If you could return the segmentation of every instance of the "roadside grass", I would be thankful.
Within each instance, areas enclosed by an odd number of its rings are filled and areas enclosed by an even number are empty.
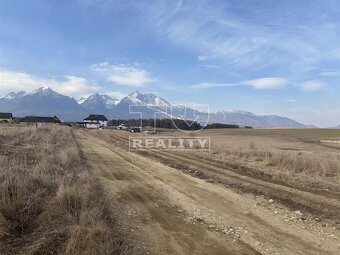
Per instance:
[[[340,181],[340,154],[339,147],[325,146],[320,145],[319,140],[327,138],[335,138],[340,137],[340,131],[333,129],[255,129],[253,130],[225,130],[215,134],[216,141],[219,138],[217,149],[220,154],[224,155],[226,159],[231,155],[241,158],[257,162],[263,162],[264,166],[274,167],[283,173],[304,175],[312,177],[325,177],[327,180]]]
[[[42,126],[40,127],[1,127],[0,132],[0,254],[129,254],[132,250],[126,242],[127,237],[122,228],[112,216],[114,209],[106,202],[104,193],[87,162],[83,157],[70,128],[59,126]]]
[[[230,155],[235,155],[241,158],[247,159],[259,162],[263,162],[268,166],[272,166],[276,167],[282,171],[288,173],[304,174],[317,177],[317,176],[321,177],[334,178],[336,181],[340,176],[340,154],[322,151],[302,151],[291,149],[284,150],[274,149],[262,144],[251,141],[243,144],[235,144],[226,149],[225,154]]]

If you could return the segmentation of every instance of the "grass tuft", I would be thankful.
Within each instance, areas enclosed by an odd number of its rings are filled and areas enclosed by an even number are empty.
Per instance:
[[[124,234],[119,228],[117,223],[112,217],[112,208],[106,203],[104,194],[95,177],[92,170],[82,156],[70,128],[58,126],[42,126],[40,127],[1,127],[0,132],[0,254],[127,254],[129,250],[124,240]]]

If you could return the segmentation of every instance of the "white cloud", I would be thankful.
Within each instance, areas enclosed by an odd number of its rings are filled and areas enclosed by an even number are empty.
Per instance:
[[[3,95],[10,92],[15,91],[27,91],[46,85],[46,81],[42,80],[43,79],[38,79],[28,74],[20,72],[14,72],[0,71],[0,95]]]
[[[188,48],[197,52],[199,61],[212,60],[216,59],[224,61],[233,67],[249,67],[258,68],[265,66],[276,65],[294,70],[296,66],[299,70],[315,65],[326,59],[336,59],[338,55],[332,54],[339,44],[339,38],[337,34],[337,25],[336,20],[328,20],[328,22],[315,22],[314,18],[319,10],[310,6],[310,13],[296,11],[299,15],[282,15],[282,9],[273,7],[269,13],[263,8],[255,8],[250,4],[226,4],[222,1],[212,3],[206,0],[188,1],[177,0],[179,1],[159,1],[151,5],[147,1],[135,3],[135,7],[142,17],[143,22],[147,22],[152,31],[158,34],[160,38]],[[273,20],[275,14],[280,17]],[[324,5],[326,9],[332,5]]]
[[[93,82],[90,82],[84,78],[76,76],[66,76],[63,81],[59,81],[55,79],[45,79],[41,78],[22,72],[0,71],[0,95],[4,95],[10,92],[25,91],[29,92],[35,89],[43,86],[47,86],[60,93],[66,95],[78,98],[82,96],[87,96],[94,93],[105,93],[105,89]]]
[[[51,88],[62,94],[69,95],[69,96],[78,97],[85,96],[96,93],[104,93],[105,89],[92,82],[90,82],[84,78],[75,76],[66,76],[66,81],[62,82],[58,82],[54,80],[51,82],[56,84],[55,85],[51,84]]]
[[[301,88],[305,91],[317,91],[321,90],[326,87],[326,84],[320,81],[316,80],[310,80],[312,81],[307,81],[301,84]]]
[[[287,86],[288,84],[288,80],[283,78],[273,77],[267,77],[263,78],[255,79],[251,80],[247,80],[234,83],[202,83],[191,86],[193,88],[205,89],[209,88],[226,87],[245,86],[249,86],[255,89],[261,90],[266,89],[281,89]]]
[[[286,79],[282,78],[270,77],[266,77],[268,78],[263,78],[252,80],[250,80],[242,82],[244,84],[252,87],[255,89],[279,89],[283,88],[287,86],[288,82]]]
[[[142,87],[147,85],[155,81],[156,81],[151,75],[151,73],[145,70],[138,67],[138,64],[130,64],[112,65],[107,62],[101,62],[103,63],[96,64],[91,66],[91,69],[95,71],[104,75],[106,79],[118,85],[123,85],[137,87]]]

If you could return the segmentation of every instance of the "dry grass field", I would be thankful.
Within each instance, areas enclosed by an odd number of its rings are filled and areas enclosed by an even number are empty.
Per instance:
[[[318,183],[324,188],[339,187],[340,183],[340,146],[336,144],[324,144],[319,141],[323,139],[340,139],[340,130],[332,129],[254,129],[252,130],[210,130],[205,132],[205,136],[212,136],[213,146],[213,158],[220,161],[243,165],[258,171],[267,173],[282,179],[282,181],[293,182],[294,178],[304,182],[308,180],[312,183],[306,183],[307,186],[313,183]]]
[[[112,210],[106,202],[103,193],[94,176],[92,170],[84,159],[74,138],[71,129],[59,126],[31,127],[4,127],[0,127],[0,254],[117,254],[124,254],[127,250],[123,241],[123,235],[112,216]]]
[[[304,182],[308,180],[314,183],[313,185],[325,183],[327,189],[334,186],[340,186],[340,145],[329,143],[321,143],[320,140],[328,139],[333,140],[340,139],[340,130],[334,129],[216,129],[212,130],[204,130],[194,135],[206,137],[210,137],[212,142],[212,148],[210,152],[194,152],[207,159],[214,160],[230,165],[239,166],[244,166],[257,172],[269,174],[288,182],[293,181],[294,178]],[[186,136],[186,134],[174,131],[167,131],[163,130],[162,135],[175,136]]]
[[[57,126],[47,127],[0,127],[0,254],[282,254],[340,254],[340,149],[338,145],[319,143],[323,139],[337,139],[340,135],[340,130],[246,129],[217,129],[188,134],[172,130],[163,130],[155,134],[135,133],[110,129],[98,130],[74,129]],[[129,140],[131,136],[153,137],[158,136],[176,137],[189,136],[211,137],[211,151],[172,151],[151,149],[144,151],[129,151]]]

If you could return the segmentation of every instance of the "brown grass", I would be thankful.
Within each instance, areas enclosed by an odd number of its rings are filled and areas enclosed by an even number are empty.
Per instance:
[[[66,127],[54,126],[43,126],[41,127],[1,127],[0,132],[0,254],[124,254],[129,253],[129,247],[124,241],[124,234],[121,230],[118,223],[111,216],[114,209],[107,204],[103,192],[86,161],[83,157],[72,134],[72,130]]]
[[[284,174],[288,176],[306,176],[311,178],[317,180],[321,177],[328,181],[340,183],[340,147],[335,147],[325,146],[319,142],[322,138],[340,137],[340,130],[326,129],[211,129],[196,133],[193,136],[210,137],[211,139],[212,149],[211,153],[207,152],[202,155],[208,159],[214,159],[228,163],[241,164],[247,164],[247,168],[253,168],[254,171],[275,171],[279,174]],[[188,136],[188,133],[177,132],[170,130],[167,134],[164,130],[164,136],[177,137]],[[112,136],[112,142],[115,134],[128,137],[132,134],[120,131],[108,131],[107,134]],[[199,151],[192,151],[188,153],[203,153]],[[175,145],[179,144],[174,142]]]
[[[285,183],[290,186],[307,189],[332,190],[338,192],[340,188],[340,147],[319,143],[323,139],[335,139],[340,138],[340,130],[326,129],[211,129],[202,131],[194,135],[205,137],[211,137],[212,151],[190,151],[189,154],[195,154],[199,157],[208,160],[214,160],[227,166],[236,169],[240,172],[244,171],[247,174],[258,176],[266,176],[272,180],[281,183]],[[188,136],[185,133],[172,131],[161,135],[174,137]],[[122,136],[130,135],[117,131],[110,131]],[[114,135],[111,140],[114,142]]]
[[[288,148],[274,149],[262,142],[251,141],[247,142],[234,144],[229,144],[229,146],[225,146],[224,150],[225,155],[234,155],[244,159],[261,162],[268,166],[274,166],[286,173],[305,174],[311,176],[328,177],[338,179],[340,176],[340,154],[323,151],[306,151],[293,148]]]

